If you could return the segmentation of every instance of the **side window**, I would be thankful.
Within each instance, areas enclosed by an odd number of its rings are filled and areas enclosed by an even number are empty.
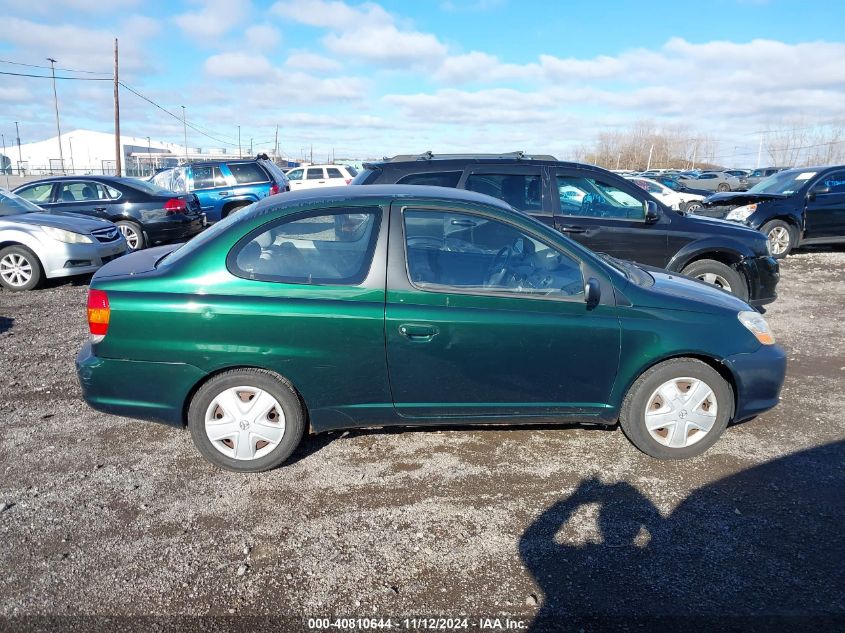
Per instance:
[[[105,189],[108,197],[112,200],[118,200],[122,195],[121,191],[107,185],[105,185]]]
[[[425,185],[447,187],[453,188],[457,187],[459,181],[463,171],[452,171],[450,172],[435,172],[412,174],[404,177],[398,180],[397,184]]]
[[[840,194],[845,193],[845,171],[840,171],[831,173],[823,177],[819,183],[819,185],[829,188],[829,193],[833,193]]]
[[[309,180],[314,179],[318,180],[324,178],[323,168],[308,168],[306,171],[306,179]]]
[[[166,170],[155,175],[150,181],[157,186],[168,190],[172,190],[172,184],[173,170]]]
[[[404,215],[407,268],[410,281],[417,287],[430,290],[476,292],[487,294],[515,294],[530,297],[573,297],[583,294],[583,278],[578,262],[562,252],[508,224],[468,214],[407,210]]]
[[[336,168],[328,167],[330,168],[326,168],[328,178],[343,179],[344,177],[340,170]]]
[[[701,174],[699,177],[700,180],[705,180],[714,179],[718,178],[716,174]]]
[[[358,285],[365,279],[371,266],[381,215],[380,208],[357,208],[327,210],[318,215],[312,214],[283,219],[271,228],[252,234],[251,238],[238,243],[229,255],[228,264],[232,273],[248,279],[297,284]]]
[[[109,199],[105,189],[102,185],[94,182],[74,182],[70,183],[63,183],[60,188],[59,193],[59,202],[65,202],[92,201],[104,199]]]
[[[227,165],[237,184],[246,184],[268,182],[268,176],[260,166],[255,163],[231,163]]]
[[[36,203],[48,203],[51,201],[52,183],[41,183],[43,184],[34,185],[24,188],[17,192],[17,195],[29,201]]]
[[[192,168],[193,176],[193,187],[195,190],[226,186],[228,184],[219,167],[213,166],[195,166]]]
[[[557,176],[557,184],[561,211],[563,215],[572,216],[635,220],[644,220],[645,216],[644,200],[636,198],[631,194],[601,180],[574,176]]]
[[[469,176],[466,183],[466,189],[493,196],[501,199],[516,209],[524,211],[542,211],[542,206],[541,191],[542,193],[541,179],[540,175],[518,174],[486,174],[474,173]]]
[[[303,169],[294,169],[286,174],[289,180],[301,180],[303,176]]]

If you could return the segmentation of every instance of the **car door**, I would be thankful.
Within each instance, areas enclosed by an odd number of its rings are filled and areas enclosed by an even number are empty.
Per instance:
[[[807,240],[819,239],[825,241],[845,241],[845,169],[824,174],[810,187],[806,207],[806,228],[805,235]]]
[[[327,185],[327,181],[323,167],[307,167],[305,170],[304,178],[302,182],[302,188],[315,188],[325,186]]]
[[[637,186],[620,179],[611,179],[592,172],[587,173],[567,168],[558,168],[554,170],[553,181],[557,199],[558,209],[554,219],[556,228],[593,250],[606,253],[612,256],[645,264],[663,267],[668,260],[668,243],[667,234],[671,220],[664,213],[655,221],[645,221],[645,196]]]
[[[290,183],[291,191],[295,191],[304,187],[304,168],[298,168],[285,173]]]
[[[620,327],[614,306],[601,305],[588,311],[584,299],[584,271],[576,256],[550,241],[478,211],[455,210],[444,203],[441,207],[399,202],[392,204],[385,328],[389,376],[394,405],[399,416],[419,419],[458,416],[550,416],[571,414],[598,415],[605,410],[619,364]],[[502,270],[506,269],[521,277],[519,282]]]
[[[222,209],[227,200],[232,194],[233,184],[228,181],[218,165],[192,165],[189,171],[189,190],[197,196],[202,210],[210,220],[217,221],[222,215]]]
[[[110,216],[110,211],[113,201],[104,185],[95,181],[79,180],[63,180],[57,182],[55,202],[52,207],[54,211],[83,214],[106,219]]]
[[[54,199],[54,182],[50,181],[31,184],[15,189],[13,193],[47,210],[51,209],[54,205],[53,201]]]
[[[545,168],[538,166],[516,166],[483,164],[473,166],[466,170],[458,185],[461,188],[492,196],[501,199],[517,210],[527,213],[549,225],[553,225],[553,211],[549,203],[548,194],[547,174]]]
[[[351,182],[351,179],[347,180],[344,175],[339,168],[335,167],[326,167],[327,183],[333,186],[343,186]]]
[[[700,175],[695,181],[694,186],[701,189],[715,192],[718,186],[720,180],[717,174],[710,173],[706,173]]]

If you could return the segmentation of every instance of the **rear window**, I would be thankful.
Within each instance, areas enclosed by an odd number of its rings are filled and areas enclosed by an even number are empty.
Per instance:
[[[169,196],[173,194],[173,191],[160,187],[150,182],[134,179],[127,179],[120,182],[122,185],[139,190],[147,194],[157,196]]]
[[[358,172],[357,171],[354,167],[347,165],[346,170],[350,176],[354,177],[356,176]]]
[[[258,164],[254,163],[232,163],[227,165],[238,184],[248,184],[253,183],[268,182],[268,176]]]
[[[340,179],[345,178],[338,168],[327,168],[327,172],[328,178],[336,178]]]
[[[375,181],[382,170],[371,169],[369,168],[364,168],[355,176],[351,184],[354,185],[361,185],[368,184]]]
[[[437,186],[453,188],[457,187],[459,181],[463,171],[454,171],[452,172],[433,172],[407,175],[396,182],[399,184],[424,185]]]

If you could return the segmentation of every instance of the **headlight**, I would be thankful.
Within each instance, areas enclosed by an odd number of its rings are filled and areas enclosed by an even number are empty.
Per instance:
[[[742,221],[746,220],[748,217],[756,211],[758,205],[754,203],[732,209],[726,216],[725,219],[729,220]]]
[[[74,244],[75,243],[93,243],[93,240],[86,236],[81,234],[53,227],[43,226],[42,228],[51,238],[62,242]]]
[[[738,319],[757,339],[761,344],[768,345],[774,344],[775,340],[768,324],[760,313],[753,311],[743,311],[738,313]]]

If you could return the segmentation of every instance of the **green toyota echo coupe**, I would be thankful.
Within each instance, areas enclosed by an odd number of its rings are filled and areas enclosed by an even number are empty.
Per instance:
[[[93,278],[88,300],[89,341],[77,356],[77,369],[86,402],[100,411],[188,426],[200,454],[221,468],[252,473],[276,467],[288,458],[306,434],[353,427],[471,423],[574,422],[613,425],[618,422],[635,447],[656,458],[685,458],[700,454],[715,442],[730,422],[748,419],[777,405],[786,362],[763,317],[738,298],[704,283],[597,254],[498,200],[476,193],[438,187],[378,185],[311,190],[270,197],[226,218],[186,244],[146,250],[108,263]]]

